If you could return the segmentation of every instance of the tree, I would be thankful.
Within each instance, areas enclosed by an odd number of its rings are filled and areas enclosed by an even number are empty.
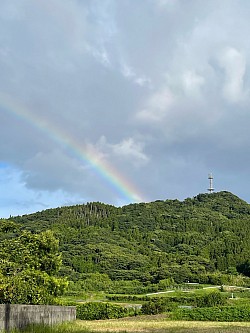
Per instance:
[[[21,233],[18,237],[13,238],[0,242],[0,303],[7,303],[42,304],[47,304],[52,303],[54,298],[62,293],[67,284],[66,280],[58,278],[54,276],[59,270],[61,263],[61,256],[58,251],[58,242],[51,231],[46,231],[36,235],[26,231]]]

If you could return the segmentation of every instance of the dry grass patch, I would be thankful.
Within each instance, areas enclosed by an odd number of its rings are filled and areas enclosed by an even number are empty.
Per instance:
[[[95,332],[122,332],[135,333],[139,332],[152,333],[172,333],[176,332],[181,333],[224,333],[243,333],[250,332],[250,323],[246,323],[210,322],[202,322],[180,321],[171,321],[167,320],[162,316],[146,316],[144,317],[138,317],[126,319],[112,320],[84,321],[77,321],[76,326],[80,328],[81,327],[90,331]]]

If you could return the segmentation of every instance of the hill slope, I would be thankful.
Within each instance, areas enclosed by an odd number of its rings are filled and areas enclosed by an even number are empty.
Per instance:
[[[196,281],[213,272],[218,271],[230,273],[238,271],[249,275],[250,241],[250,205],[228,191],[210,194],[200,194],[193,198],[189,198],[183,201],[173,200],[159,201],[147,203],[133,204],[119,208],[101,203],[89,203],[81,205],[51,209],[28,215],[20,216],[10,219],[21,225],[21,229],[26,229],[36,232],[51,228],[60,241],[60,249],[63,254],[63,268],[60,274],[65,275],[74,280],[81,278],[82,274],[98,272],[108,274],[112,280],[139,280],[145,283],[156,283],[163,279],[172,278],[179,283],[189,280]]]

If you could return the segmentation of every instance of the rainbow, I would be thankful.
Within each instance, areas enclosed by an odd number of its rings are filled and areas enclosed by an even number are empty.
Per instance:
[[[97,151],[92,146],[88,145],[83,146],[82,144],[78,142],[67,132],[55,126],[47,120],[31,112],[28,107],[19,102],[16,101],[8,95],[0,92],[0,107],[4,109],[7,112],[24,121],[42,132],[54,141],[65,148],[69,149],[81,162],[90,167],[118,193],[121,195],[123,200],[126,200],[126,203],[137,202],[142,202],[144,201],[135,186],[130,182],[112,165],[102,157],[100,157]]]

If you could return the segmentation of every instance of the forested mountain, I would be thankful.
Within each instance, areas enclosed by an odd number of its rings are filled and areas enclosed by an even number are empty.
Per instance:
[[[218,271],[227,274],[237,274],[237,272],[250,276],[250,205],[231,193],[223,191],[211,194],[200,194],[193,198],[188,198],[183,201],[174,200],[158,201],[147,203],[132,204],[119,208],[97,202],[74,206],[57,208],[22,216],[13,217],[1,224],[6,227],[11,221],[20,226],[20,230],[26,230],[37,233],[50,229],[59,240],[59,247],[62,254],[63,265],[59,274],[67,277],[71,280],[77,280],[88,273],[100,273],[107,274],[111,280],[137,280],[146,283],[157,283],[162,280],[172,278],[177,284],[188,281],[195,282],[207,282]],[[19,231],[0,230],[0,238],[14,237]]]

